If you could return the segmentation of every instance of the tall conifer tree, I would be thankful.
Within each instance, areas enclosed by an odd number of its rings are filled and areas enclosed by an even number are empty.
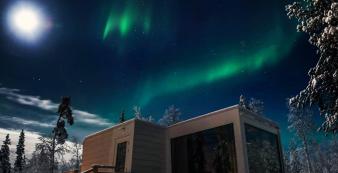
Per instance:
[[[24,130],[22,130],[20,134],[19,139],[16,150],[16,156],[17,154],[16,159],[14,165],[14,171],[18,173],[22,173],[25,166],[25,146],[24,141],[25,143],[25,137]]]
[[[9,136],[9,134],[7,134],[6,137],[5,141],[3,141],[3,145],[1,147],[1,158],[0,156],[1,167],[2,173],[10,173],[11,169],[11,166],[9,158],[10,154],[10,151],[9,146],[11,143]]]

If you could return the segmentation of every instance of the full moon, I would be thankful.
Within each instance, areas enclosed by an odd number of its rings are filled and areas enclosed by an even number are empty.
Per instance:
[[[9,10],[8,17],[8,23],[10,31],[18,38],[27,41],[34,41],[40,37],[43,33],[46,28],[46,22],[42,13],[41,9],[38,8],[38,7],[33,4],[26,2],[19,2],[21,3],[14,4],[12,8]]]

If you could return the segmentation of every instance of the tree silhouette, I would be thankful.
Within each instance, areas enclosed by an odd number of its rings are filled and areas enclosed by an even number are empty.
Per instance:
[[[126,122],[125,121],[125,114],[124,110],[123,110],[120,115],[120,123]]]
[[[9,134],[7,134],[5,140],[4,142],[3,140],[3,145],[1,147],[1,153],[0,157],[1,167],[2,173],[10,173],[11,171],[11,164],[9,159],[10,153],[9,145],[11,144],[10,137],[9,139]]]
[[[20,134],[19,139],[16,150],[16,156],[17,154],[16,159],[14,165],[14,171],[20,173],[22,173],[25,166],[25,146],[24,141],[25,143],[25,137],[24,130],[22,130]]]
[[[53,173],[55,165],[54,163],[55,161],[55,149],[57,144],[62,145],[63,145],[68,137],[68,134],[65,128],[65,118],[69,124],[72,125],[73,125],[74,121],[74,119],[72,115],[72,111],[70,105],[70,101],[71,101],[70,97],[62,97],[61,103],[60,104],[58,108],[58,112],[59,116],[57,121],[56,126],[53,131],[52,147],[51,154],[51,159],[50,172]]]

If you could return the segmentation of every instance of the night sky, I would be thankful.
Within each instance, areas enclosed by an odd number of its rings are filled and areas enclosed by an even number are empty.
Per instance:
[[[117,122],[121,111],[125,109],[128,119],[133,117],[132,106],[140,105],[144,115],[151,115],[157,120],[163,115],[164,109],[173,104],[182,110],[182,119],[186,119],[236,104],[241,94],[249,98],[253,97],[265,101],[265,115],[280,124],[282,131],[282,143],[287,144],[290,135],[287,131],[287,116],[286,99],[298,93],[308,83],[307,71],[316,62],[315,49],[308,42],[306,36],[296,32],[296,23],[287,18],[284,5],[288,2],[267,0],[195,0],[191,1],[173,0],[160,0],[68,1],[29,1],[40,7],[47,20],[48,27],[37,41],[30,42],[20,40],[8,29],[7,12],[17,1],[9,0],[1,0],[0,5],[1,24],[0,32],[0,129],[24,129],[44,134],[49,133],[57,118],[55,111],[62,95],[72,96],[72,105],[75,111],[75,125],[68,128],[70,134],[81,138],[91,133],[108,127]]]

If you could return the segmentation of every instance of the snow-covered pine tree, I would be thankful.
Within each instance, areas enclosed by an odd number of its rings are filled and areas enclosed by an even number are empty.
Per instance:
[[[56,144],[54,150],[54,154],[53,151],[53,137],[39,137],[40,142],[36,144],[35,149],[35,150],[32,155],[31,159],[28,160],[26,173],[27,172],[32,173],[44,173],[51,172],[50,168],[53,168],[53,172],[57,170],[62,159],[64,155],[68,152],[69,152],[68,147],[66,144]],[[54,156],[55,153],[55,158]]]
[[[28,160],[27,165],[25,171],[31,173],[45,173],[49,172],[50,168],[50,165],[51,155],[48,151],[43,148],[37,149],[36,147],[36,149],[32,154],[31,158],[29,159]]]
[[[291,173],[290,162],[289,151],[285,151],[283,155],[284,167],[284,172],[287,173]]]
[[[291,140],[289,145],[289,149],[288,154],[289,159],[286,166],[289,168],[289,173],[301,173],[303,169],[303,165],[300,156],[299,147],[298,149],[297,144],[295,140]]]
[[[79,140],[75,137],[73,137],[71,141],[72,143],[72,145],[70,147],[70,152],[72,155],[72,157],[70,161],[70,167],[74,170],[80,170],[80,164],[82,161],[82,147],[83,147]]]
[[[245,97],[242,95],[240,95],[239,103],[239,107],[240,106],[244,108],[247,108],[248,104]]]
[[[260,100],[253,98],[251,98],[249,103],[248,108],[253,112],[257,113],[259,115],[263,115],[264,111],[264,102]]]
[[[1,167],[2,173],[10,173],[11,171],[11,165],[9,157],[10,156],[10,152],[9,145],[11,145],[11,140],[10,142],[9,134],[7,134],[5,140],[3,141],[3,145],[1,147],[1,158],[0,156]]]
[[[298,0],[290,5],[286,6],[287,13],[290,18],[295,18],[298,22],[297,29],[299,32],[303,32],[309,35],[309,42],[318,48],[319,59],[315,67],[311,68],[308,73],[310,79],[305,89],[301,91],[298,95],[290,99],[289,104],[299,109],[305,108],[314,104],[318,106],[320,113],[325,119],[321,126],[320,130],[322,130],[328,133],[336,133],[338,129],[338,0]]]
[[[16,150],[16,159],[14,165],[14,171],[17,173],[22,173],[25,166],[25,137],[24,130],[22,130],[20,134],[19,139]]]
[[[154,120],[152,116],[143,116],[141,112],[141,108],[138,106],[134,106],[133,108],[135,119],[143,120],[144,121],[153,122]]]
[[[306,162],[307,170],[308,173],[314,173],[313,170],[313,166],[310,155],[311,142],[312,140],[311,139],[312,135],[315,130],[315,125],[313,121],[313,112],[308,108],[300,109],[290,106],[289,107],[288,122],[289,124],[288,129],[293,132],[295,133],[295,134],[300,140],[301,141],[304,153],[304,157]]]
[[[329,145],[328,154],[326,155],[328,162],[329,169],[329,173],[333,173],[338,172],[338,140],[336,139],[332,139],[334,140],[329,143]]]
[[[313,144],[313,150],[312,156],[314,160],[314,172],[318,173],[316,172],[330,173],[329,169],[330,167],[329,163],[327,159],[327,154],[329,154],[326,147],[328,146],[321,145],[318,142],[314,141]]]
[[[154,122],[155,121],[153,117],[150,115],[146,117],[145,116],[145,121],[152,122]]]
[[[180,117],[181,113],[180,109],[175,107],[176,106],[172,105],[168,107],[165,111],[163,117],[159,120],[159,124],[166,126],[169,126],[174,124],[180,121]]]
[[[142,119],[141,108],[138,106],[134,106],[133,108],[135,119]]]
[[[239,107],[240,105],[241,107],[251,111],[258,114],[259,115],[263,115],[264,111],[264,102],[258,99],[252,98],[248,101],[246,99],[243,95],[240,95],[239,103]]]

